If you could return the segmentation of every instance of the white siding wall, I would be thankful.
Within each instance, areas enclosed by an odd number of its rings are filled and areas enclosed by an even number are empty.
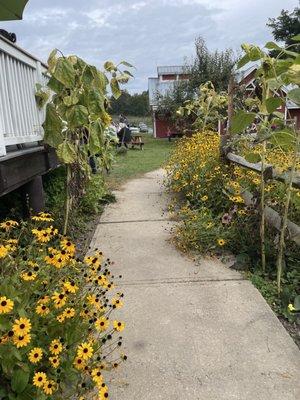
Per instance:
[[[0,156],[6,154],[5,146],[40,141],[43,137],[43,132],[42,125],[44,118],[44,110],[39,110],[35,101],[35,97],[36,83],[44,83],[45,79],[43,75],[47,70],[38,60],[24,52],[13,44],[0,37]]]

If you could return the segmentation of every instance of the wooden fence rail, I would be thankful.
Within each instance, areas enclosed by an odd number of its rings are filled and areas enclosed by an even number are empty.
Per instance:
[[[243,167],[250,169],[258,173],[261,173],[262,169],[261,167],[261,163],[251,163],[247,161],[244,157],[237,155],[231,152],[229,152],[226,156],[227,159],[232,162]],[[272,179],[280,181],[286,183],[289,177],[289,174],[287,173],[282,174],[278,174],[275,170],[272,165],[266,165],[265,171],[268,179]],[[298,176],[294,177],[292,184],[293,184],[293,187],[300,189],[300,176],[298,175]]]
[[[226,154],[227,160],[244,168],[250,169],[260,174],[262,171],[261,163],[251,163],[247,161],[244,157],[237,155],[231,152]],[[265,205],[265,215],[267,223],[274,227],[280,232],[282,225],[282,218],[279,213],[270,207]],[[282,174],[278,174],[274,169],[272,165],[267,165],[264,171],[265,173],[266,179],[271,179],[283,182],[287,182],[288,178],[288,173]],[[300,246],[300,227],[296,224],[288,220],[287,226],[287,230],[289,235],[289,239],[293,241]],[[257,206],[257,203],[253,194],[246,190],[243,190],[241,194],[244,200],[246,205],[251,206]],[[294,187],[300,189],[300,177],[299,175],[294,178],[292,183]]]

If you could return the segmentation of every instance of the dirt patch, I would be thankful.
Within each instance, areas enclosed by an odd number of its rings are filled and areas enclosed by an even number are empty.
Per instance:
[[[288,332],[296,344],[299,348],[300,350],[300,324],[295,323],[297,322],[292,323],[285,319],[284,317],[278,316],[278,318],[282,324]]]

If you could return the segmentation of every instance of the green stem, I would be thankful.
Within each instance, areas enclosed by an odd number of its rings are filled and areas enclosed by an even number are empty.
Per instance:
[[[284,212],[282,219],[282,223],[278,248],[277,263],[277,291],[279,295],[281,291],[281,281],[283,266],[283,257],[285,245],[285,235],[287,227],[288,214],[289,210],[291,196],[293,179],[295,174],[298,156],[299,138],[299,134],[300,133],[296,132],[296,139],[295,152],[293,162],[291,169],[287,186],[287,191]]]
[[[204,132],[206,128],[207,120],[208,117],[210,112],[210,107],[212,100],[211,98],[208,102],[206,112],[204,118],[203,124],[202,127],[202,131]]]
[[[69,218],[71,206],[71,202],[72,202],[70,187],[71,179],[71,168],[70,164],[67,164],[67,173],[66,192],[65,212],[65,218],[64,222],[63,235],[66,235],[67,233]]]
[[[264,141],[263,144],[263,149],[261,159],[261,203],[260,201],[261,215],[260,233],[261,241],[261,257],[262,269],[265,274],[266,268],[266,261],[265,240],[265,184],[264,177],[265,163],[266,145],[266,141]]]

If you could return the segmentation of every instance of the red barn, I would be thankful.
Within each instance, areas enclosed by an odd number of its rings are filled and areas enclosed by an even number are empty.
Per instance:
[[[169,92],[173,90],[174,86],[180,81],[189,79],[187,67],[183,66],[158,66],[157,69],[157,77],[149,78],[148,81],[149,99],[149,103],[151,108],[153,119],[153,129],[154,137],[159,138],[163,138],[168,137],[169,133],[173,134],[177,133],[176,130],[167,117],[160,116],[157,112],[157,95],[165,95]]]
[[[283,86],[279,92],[274,95],[276,95],[286,99],[285,104],[277,109],[284,114],[286,120],[294,120],[297,128],[300,129],[300,106],[285,98],[288,92],[298,86],[293,85],[289,85],[287,86]],[[244,85],[247,93],[248,91],[249,96],[253,96],[255,89],[255,76],[258,66],[253,64],[252,66],[245,70],[237,73],[236,76],[237,83],[240,85]]]

